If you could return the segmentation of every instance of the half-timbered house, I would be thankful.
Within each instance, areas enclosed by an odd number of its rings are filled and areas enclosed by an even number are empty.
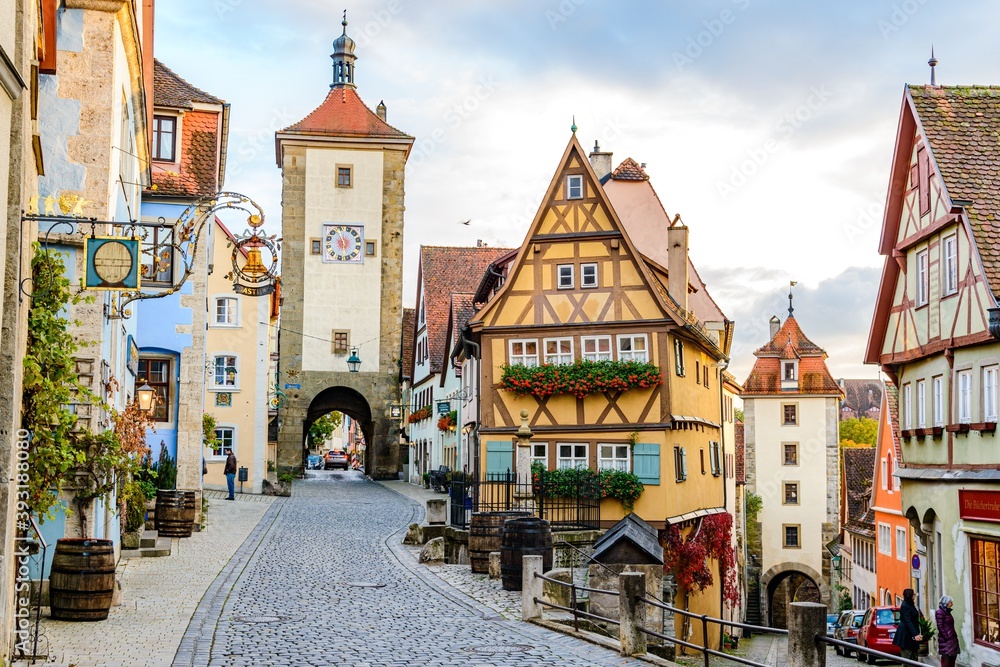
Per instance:
[[[925,570],[912,584],[919,589],[923,613],[933,612],[941,595],[952,596],[964,663],[997,663],[1000,652],[1000,443],[996,435],[1000,365],[1000,321],[997,298],[1000,293],[1000,148],[1000,88],[979,86],[963,87],[912,85],[904,88],[879,249],[885,260],[865,361],[880,366],[898,387],[902,463],[894,475],[901,481],[902,509],[918,539],[917,553]]]

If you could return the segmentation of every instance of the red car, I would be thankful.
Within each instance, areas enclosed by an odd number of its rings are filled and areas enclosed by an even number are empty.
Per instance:
[[[878,651],[896,656],[900,656],[900,649],[892,643],[900,617],[899,606],[876,606],[868,609],[858,629],[857,640],[858,646]],[[876,658],[858,650],[857,657],[859,661],[875,664]]]
[[[328,470],[336,468],[340,468],[346,471],[348,468],[348,458],[346,452],[341,451],[332,450],[326,453],[324,468]]]

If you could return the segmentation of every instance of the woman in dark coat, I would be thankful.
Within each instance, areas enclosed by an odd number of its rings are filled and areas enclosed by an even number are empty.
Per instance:
[[[956,659],[959,652],[958,638],[954,626],[954,620],[952,615],[953,599],[945,594],[941,599],[935,614],[938,633],[938,646],[940,657],[941,667],[955,667]]]
[[[899,646],[902,658],[916,661],[920,643],[923,638],[920,632],[919,613],[914,604],[914,590],[908,588],[903,591],[903,602],[900,606],[899,611],[900,617],[893,641],[893,645]]]

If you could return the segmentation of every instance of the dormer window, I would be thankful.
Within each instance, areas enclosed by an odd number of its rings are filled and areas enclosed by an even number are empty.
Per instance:
[[[170,162],[175,162],[176,146],[176,117],[155,115],[153,125],[152,150],[153,152],[152,159]]]
[[[566,195],[567,199],[583,199],[583,175],[569,175],[567,178],[567,191]]]
[[[783,381],[793,381],[797,380],[796,373],[796,366],[795,362],[783,362]]]
[[[797,361],[792,361],[782,361],[781,366],[781,382],[782,390],[798,390],[798,376]]]

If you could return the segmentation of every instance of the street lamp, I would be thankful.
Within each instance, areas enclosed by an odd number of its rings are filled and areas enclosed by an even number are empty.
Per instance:
[[[359,372],[360,368],[362,362],[358,355],[358,349],[355,347],[351,347],[351,354],[347,361],[348,368],[351,373],[355,373]]]
[[[143,412],[149,414],[152,412],[155,402],[155,390],[146,383],[145,383],[136,390],[137,399],[139,404],[139,409]]]

